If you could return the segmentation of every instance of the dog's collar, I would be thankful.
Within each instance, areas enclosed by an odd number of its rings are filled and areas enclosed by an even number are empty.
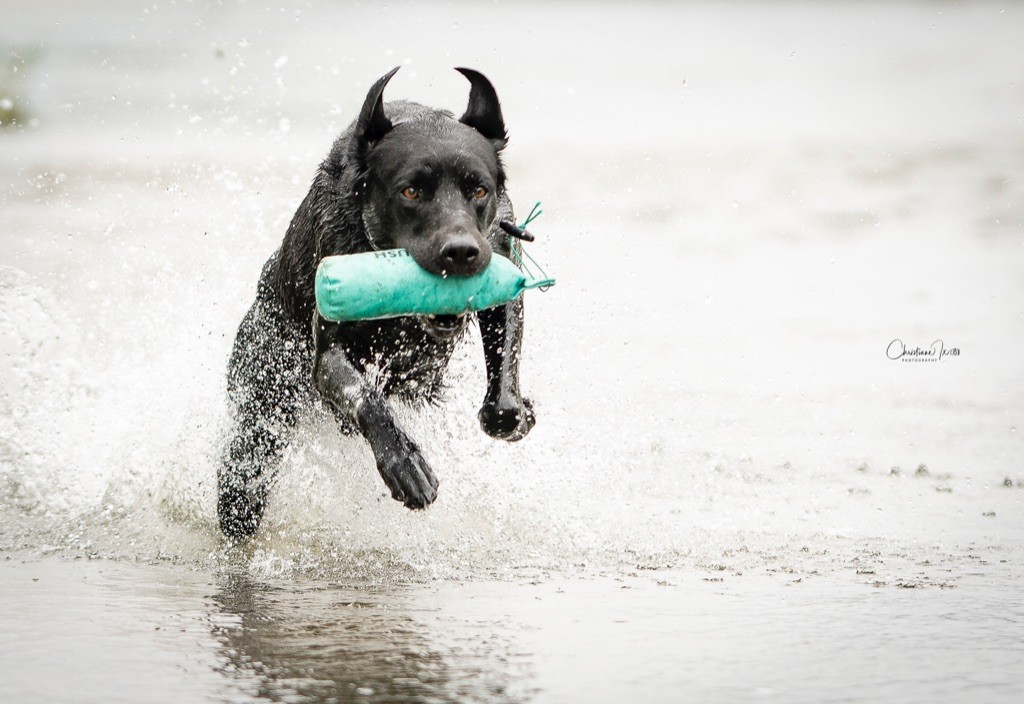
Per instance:
[[[370,247],[371,251],[382,251],[382,248],[376,243],[371,235],[371,231],[367,224],[365,214],[365,207],[360,209],[360,218],[366,240]]]

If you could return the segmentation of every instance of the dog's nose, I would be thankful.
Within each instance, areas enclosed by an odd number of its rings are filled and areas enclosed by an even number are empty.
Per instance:
[[[480,247],[474,238],[467,236],[456,236],[445,243],[440,250],[441,257],[446,269],[452,273],[465,273],[471,271],[474,263],[480,254]]]

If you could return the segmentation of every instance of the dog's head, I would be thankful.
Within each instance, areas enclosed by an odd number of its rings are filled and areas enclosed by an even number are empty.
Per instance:
[[[481,272],[490,262],[492,250],[486,236],[494,224],[505,179],[498,152],[506,145],[507,137],[498,99],[492,84],[481,74],[471,69],[457,68],[471,83],[471,93],[465,114],[458,121],[447,111],[424,109],[411,110],[396,124],[385,114],[382,93],[397,68],[380,78],[370,89],[355,126],[350,155],[365,173],[363,220],[369,240],[377,248],[403,247],[423,269],[444,276],[468,276]]]

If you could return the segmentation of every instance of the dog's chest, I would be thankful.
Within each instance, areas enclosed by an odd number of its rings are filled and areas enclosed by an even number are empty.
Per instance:
[[[401,318],[383,321],[366,321],[345,325],[340,331],[343,344],[349,357],[377,387],[387,394],[397,394],[411,398],[431,398],[439,389],[446,369],[461,335],[449,340],[438,340],[428,335],[414,318]]]

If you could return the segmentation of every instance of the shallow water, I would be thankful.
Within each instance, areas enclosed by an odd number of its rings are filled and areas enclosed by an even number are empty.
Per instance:
[[[255,579],[247,574],[208,574],[122,562],[11,559],[1,565],[8,636],[0,650],[7,667],[0,694],[7,701],[360,701],[601,702],[678,700],[811,702],[832,701],[1012,701],[1020,692],[1019,666],[1024,649],[1018,628],[1024,613],[1019,600],[1007,598],[1019,576],[998,565],[976,565],[951,589],[865,587],[847,578],[824,577],[810,580],[753,575],[710,578],[688,571],[633,572],[612,577],[592,574],[497,581],[445,581],[401,586],[340,585],[296,579]],[[59,664],[59,676],[39,677],[39,660]]]
[[[0,660],[3,700],[160,701],[172,690],[180,700],[655,701],[666,699],[817,701],[1016,701],[1022,695],[1020,582],[1024,557],[1024,376],[1018,359],[1024,338],[1024,111],[1019,6],[868,3],[655,4],[625,7],[506,5],[264,7],[108,3],[1,6],[0,49],[17,52],[5,89],[31,123],[0,132],[0,552],[6,642]],[[484,375],[476,339],[458,357],[444,408],[399,411],[441,476],[440,500],[427,513],[411,514],[389,499],[361,440],[339,437],[325,417],[311,415],[283,466],[262,533],[247,546],[229,551],[215,532],[213,481],[224,430],[223,370],[235,328],[317,164],[375,77],[402,63],[388,94],[460,110],[467,86],[451,65],[479,66],[497,84],[513,140],[505,157],[518,210],[545,201],[532,252],[560,281],[548,294],[529,293],[523,384],[539,415],[529,439],[510,447],[487,440],[474,423]],[[892,361],[885,353],[894,338],[927,349],[935,339],[960,352],[935,362]],[[63,653],[61,676],[52,675],[53,652]]]

